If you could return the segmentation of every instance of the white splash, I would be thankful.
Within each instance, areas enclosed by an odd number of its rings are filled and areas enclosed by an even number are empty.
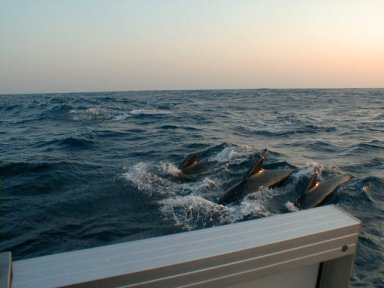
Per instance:
[[[230,147],[225,147],[222,151],[215,155],[210,158],[210,161],[227,162],[233,157],[233,149]]]
[[[159,201],[160,206],[160,212],[168,219],[174,221],[176,225],[187,230],[192,230],[197,228],[214,226],[238,222],[243,220],[246,217],[266,217],[274,214],[268,210],[268,202],[272,197],[271,195],[263,193],[264,191],[260,193],[258,192],[247,195],[240,204],[226,206],[212,202],[199,195],[194,194],[183,196],[178,196],[172,197]]]
[[[214,180],[207,177],[206,176],[203,180],[202,184],[204,187],[208,187],[211,188],[215,186],[216,186],[216,184],[217,180]]]
[[[243,146],[233,147],[225,147],[222,151],[211,157],[210,157],[209,161],[215,161],[223,163],[240,163],[246,160],[249,155],[250,154],[254,152],[252,148],[246,145],[241,145]]]
[[[206,177],[198,181],[180,183],[170,180],[165,176],[160,176],[165,174],[168,175],[179,176],[180,170],[175,167],[172,163],[166,162],[161,162],[157,164],[144,162],[140,162],[128,168],[124,168],[128,171],[120,175],[126,180],[130,182],[141,192],[147,195],[154,196],[169,197],[173,197],[177,195],[186,196],[184,195],[198,194],[211,189],[217,184],[217,181]]]
[[[153,194],[168,195],[172,189],[171,190],[172,183],[166,179],[163,178],[155,174],[150,172],[150,167],[151,167],[150,163],[140,162],[135,165],[129,168],[128,167],[128,171],[122,174],[122,177],[129,181],[136,186],[138,190],[146,194],[153,195]]]
[[[167,162],[165,162],[161,161],[159,165],[160,165],[160,168],[161,172],[172,175],[173,176],[180,176],[182,173],[182,171],[176,167],[173,163]]]
[[[195,195],[189,195],[187,196],[177,196],[159,201],[161,213],[170,220],[174,221],[176,225],[188,230],[192,230],[201,227],[205,227],[214,224],[222,224],[216,222],[220,219],[220,215],[229,208],[215,203]]]
[[[299,208],[296,207],[293,202],[288,201],[285,205],[285,206],[288,210],[292,212],[296,212],[299,211]]]
[[[305,168],[300,169],[298,172],[296,172],[292,175],[295,183],[296,183],[302,179],[304,177],[310,178],[313,174],[315,168],[319,169],[320,173],[319,176],[319,180],[321,180],[321,171],[322,167],[319,162],[313,161],[308,161],[305,167]]]
[[[264,217],[273,215],[267,208],[269,204],[269,202],[273,197],[273,190],[262,188],[264,189],[261,189],[256,192],[246,195],[242,201],[240,206],[242,214],[242,215],[247,216],[262,216]]]
[[[218,192],[214,189],[221,186],[220,179],[206,177],[188,182],[183,182],[173,181],[169,176],[174,176],[181,172],[173,163],[167,162],[152,163],[140,162],[130,167],[126,168],[127,171],[121,176],[133,184],[140,192],[156,199],[159,206],[159,211],[163,214],[165,218],[170,220],[183,229],[190,230],[198,228],[215,226],[242,221],[246,218],[254,218],[271,216],[273,213],[268,207],[276,192],[272,189],[262,189],[254,193],[249,194],[238,204],[234,204],[227,206],[215,203],[204,198],[205,197],[212,197]]]

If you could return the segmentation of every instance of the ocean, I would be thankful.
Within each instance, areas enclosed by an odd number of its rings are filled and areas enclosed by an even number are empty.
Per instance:
[[[320,182],[342,174],[351,174],[353,179],[327,198],[324,203],[337,205],[362,221],[362,229],[351,283],[352,287],[384,287],[384,89],[296,89],[285,90],[257,89],[244,90],[149,91],[129,92],[11,95],[0,95],[1,147],[1,228],[1,251],[12,251],[15,260],[187,231],[297,211],[292,203],[301,195],[315,167],[320,169]],[[240,181],[264,149],[268,149],[265,167],[276,169],[289,167],[297,169],[282,186],[249,194],[240,203],[224,206],[215,204],[228,188]],[[179,165],[186,156],[196,151],[200,162],[216,162],[213,167],[186,179],[176,177]]]

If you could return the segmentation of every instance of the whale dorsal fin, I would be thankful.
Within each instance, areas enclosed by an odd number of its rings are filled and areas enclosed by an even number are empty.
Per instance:
[[[320,171],[319,172],[319,168],[316,167],[314,170],[314,172],[305,190],[304,194],[309,193],[317,184],[318,186],[318,175]]]
[[[255,174],[256,174],[262,170],[262,165],[264,160],[266,159],[264,155],[263,154],[255,164],[249,171],[246,175],[245,178],[247,178]]]
[[[178,169],[180,169],[180,170],[188,168],[196,164],[197,158],[197,153],[195,152],[187,156],[185,160],[179,165]]]

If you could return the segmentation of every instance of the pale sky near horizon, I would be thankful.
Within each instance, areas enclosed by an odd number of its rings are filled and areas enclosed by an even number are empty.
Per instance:
[[[59,92],[123,91],[132,90],[264,88],[384,88],[384,0],[289,0],[130,0],[0,0],[0,94]]]

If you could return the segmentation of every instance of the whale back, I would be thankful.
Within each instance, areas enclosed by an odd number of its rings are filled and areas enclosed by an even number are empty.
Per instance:
[[[257,162],[254,165],[247,173],[244,178],[244,181],[247,178],[251,177],[251,176],[256,174],[260,172],[262,169],[262,165],[265,159],[265,156],[261,156]]]
[[[349,175],[343,175],[318,184],[308,192],[303,194],[295,203],[295,207],[296,206],[302,209],[306,209],[318,206],[331,194],[338,189],[339,186],[348,182],[352,177]]]
[[[235,185],[230,188],[219,201],[218,203],[225,205],[234,202],[238,202],[245,196],[250,193],[256,192],[262,188],[273,188],[282,184],[295,170],[293,169],[281,169],[271,170],[263,169],[262,164],[266,158],[263,154],[259,159],[246,174],[242,181]]]
[[[310,193],[312,189],[314,189],[318,183],[318,176],[319,172],[320,172],[318,168],[315,168],[310,180],[305,190],[304,194]]]
[[[185,158],[179,166],[178,169],[182,170],[182,171],[189,168],[193,167],[197,162],[197,153],[195,152],[193,153],[192,153]]]

